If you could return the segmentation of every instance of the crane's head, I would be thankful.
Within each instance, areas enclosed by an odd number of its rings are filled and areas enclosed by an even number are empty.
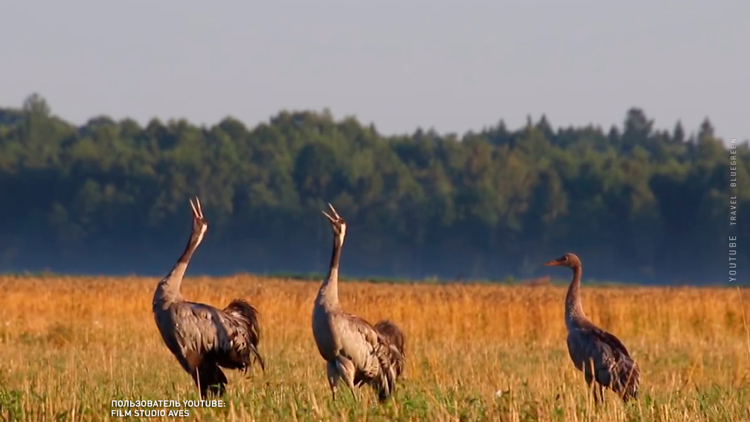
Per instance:
[[[197,242],[201,241],[208,228],[208,224],[203,214],[201,204],[197,196],[189,201],[191,206],[193,218],[192,230],[193,236],[197,236]]]
[[[335,241],[340,245],[342,245],[344,241],[346,234],[346,228],[347,228],[345,220],[339,215],[333,206],[329,203],[328,205],[333,215],[330,215],[324,211],[322,211],[323,215],[330,221],[333,231]]]
[[[581,265],[580,259],[575,254],[571,253],[567,253],[560,258],[545,263],[544,266],[563,266],[573,268]]]

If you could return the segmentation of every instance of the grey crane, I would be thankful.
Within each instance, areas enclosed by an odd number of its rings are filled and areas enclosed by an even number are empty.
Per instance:
[[[156,324],[167,347],[174,355],[184,370],[190,374],[205,400],[209,392],[220,396],[224,394],[227,378],[220,368],[237,369],[247,372],[256,359],[263,371],[265,364],[258,350],[260,335],[257,310],[244,300],[235,298],[223,311],[209,305],[185,301],[180,294],[180,286],[191,257],[201,242],[208,228],[208,223],[204,216],[198,197],[190,201],[193,219],[192,232],[185,250],[169,274],[158,283],[154,294],[152,306]]]
[[[312,330],[318,350],[327,363],[327,378],[335,401],[338,381],[342,380],[354,395],[354,388],[367,384],[377,391],[379,400],[383,402],[393,393],[396,381],[404,371],[404,335],[398,326],[389,320],[380,321],[374,327],[363,319],[342,310],[338,295],[338,275],[341,252],[346,234],[346,222],[341,218],[332,205],[328,204],[333,215],[323,212],[330,222],[333,230],[333,249],[327,278],[323,281],[315,300],[312,316]]]
[[[630,399],[637,399],[640,379],[640,371],[638,365],[631,357],[627,349],[618,338],[604,330],[595,326],[585,315],[580,298],[579,290],[582,273],[582,267],[580,259],[574,253],[567,253],[560,258],[547,262],[544,266],[564,266],[572,269],[574,275],[567,292],[565,303],[565,321],[567,332],[567,342],[569,354],[576,368],[584,373],[586,381],[591,388],[594,381],[598,384],[593,392],[596,403],[604,400],[604,387],[609,388],[619,395],[626,402]]]

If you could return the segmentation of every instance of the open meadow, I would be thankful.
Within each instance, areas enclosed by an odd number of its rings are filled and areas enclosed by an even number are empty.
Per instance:
[[[234,371],[226,371],[230,380],[224,408],[190,408],[188,420],[223,421],[403,420],[456,421],[490,420],[495,421],[738,421],[750,419],[750,340],[744,318],[750,316],[750,291],[733,288],[690,288],[594,287],[583,284],[583,304],[588,316],[597,324],[619,336],[641,367],[641,399],[625,405],[609,391],[604,406],[596,408],[580,373],[573,367],[566,350],[563,310],[565,286],[508,286],[481,284],[408,284],[340,282],[342,307],[373,322],[386,317],[400,325],[407,337],[405,377],[399,382],[393,399],[380,406],[372,390],[360,388],[358,402],[343,388],[336,402],[331,402],[324,362],[316,350],[311,330],[312,303],[320,284],[313,282],[238,276],[222,278],[190,277],[182,284],[184,298],[223,307],[234,297],[245,298],[261,312],[262,333],[260,350],[268,365],[264,374],[255,367],[249,379]],[[0,420],[41,421],[112,420],[111,400],[167,399],[186,400],[201,398],[192,382],[162,342],[150,309],[157,278],[55,277],[40,278],[0,276]]]

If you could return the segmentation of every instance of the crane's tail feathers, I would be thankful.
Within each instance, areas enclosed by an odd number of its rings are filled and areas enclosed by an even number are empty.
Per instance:
[[[257,361],[262,370],[265,371],[265,363],[258,350],[258,345],[260,341],[260,326],[258,318],[258,311],[246,301],[242,299],[235,299],[223,310],[227,314],[233,316],[242,327],[245,334],[245,339],[248,349],[248,368],[253,362],[251,361]]]
[[[395,346],[403,356],[404,352],[404,337],[403,333],[399,327],[390,320],[380,320],[374,327],[376,331],[388,340],[390,344]]]
[[[381,320],[374,327],[380,339],[377,355],[380,367],[380,372],[373,385],[377,391],[379,400],[382,402],[388,399],[393,393],[395,386],[397,380],[403,372],[404,368],[404,337],[402,332],[399,327],[389,320]]]
[[[388,399],[392,395],[395,388],[396,380],[398,376],[396,367],[392,365],[383,366],[381,361],[381,373],[377,380],[378,382],[374,385],[378,393],[378,399],[382,402]]]
[[[242,299],[234,299],[224,310],[224,312],[235,317],[244,324],[252,338],[252,344],[258,344],[260,337],[260,327],[258,319],[258,311],[246,301]]]
[[[389,347],[390,366],[395,368],[396,379],[403,373],[405,357],[405,352],[404,347],[405,343],[403,333],[399,327],[390,320],[381,320],[374,327],[379,334],[386,339]]]
[[[262,371],[265,372],[265,364],[263,359],[256,347],[252,347],[251,350]]]
[[[618,373],[615,379],[616,384],[614,389],[621,397],[626,402],[631,399],[638,399],[639,393],[640,371],[636,363],[630,359],[622,359],[617,366]]]

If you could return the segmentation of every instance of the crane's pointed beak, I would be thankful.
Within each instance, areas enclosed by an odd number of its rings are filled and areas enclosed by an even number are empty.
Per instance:
[[[336,221],[335,220],[334,218],[324,211],[321,211],[322,214],[328,219],[332,222]]]
[[[195,197],[195,202],[197,209],[202,217],[203,216],[202,207],[201,203],[198,196]]]
[[[195,218],[199,218],[200,214],[192,198],[188,200],[191,207],[192,213]]]
[[[328,205],[336,219],[339,219],[340,217],[339,215],[333,206],[329,203],[328,204]]]
[[[543,264],[545,266],[559,266],[563,263],[558,259],[550,261],[549,261]]]

